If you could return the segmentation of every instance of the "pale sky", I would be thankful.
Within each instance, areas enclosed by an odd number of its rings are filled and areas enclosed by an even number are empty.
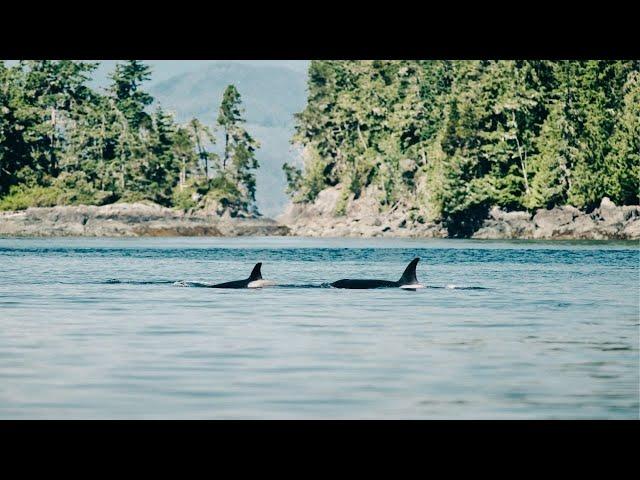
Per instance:
[[[160,82],[166,80],[175,75],[199,69],[205,65],[218,62],[229,62],[230,60],[144,60],[152,69],[152,74],[151,83]],[[275,65],[290,68],[295,71],[306,72],[310,62],[309,60],[231,60],[241,63],[257,65]],[[113,69],[118,60],[95,60],[102,62],[96,71],[94,83],[98,86],[104,86],[107,82],[108,75]],[[14,64],[18,60],[6,60],[7,64]]]
[[[152,69],[152,74],[151,83],[161,82],[175,75],[196,70],[205,65],[220,62],[226,63],[230,60],[144,60]],[[235,62],[258,65],[275,65],[290,68],[295,71],[306,72],[310,62],[307,60],[235,60]],[[96,84],[101,86],[106,83],[107,76],[113,69],[118,60],[102,60],[101,64],[95,73],[95,80]]]

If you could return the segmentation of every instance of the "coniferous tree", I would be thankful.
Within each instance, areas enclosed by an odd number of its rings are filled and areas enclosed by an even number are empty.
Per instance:
[[[250,210],[256,214],[255,197],[256,182],[254,170],[260,166],[254,152],[260,147],[243,126],[242,107],[241,97],[235,86],[229,85],[224,92],[217,121],[224,134],[224,153],[222,161],[222,175],[236,187],[239,196],[233,201],[242,210]]]
[[[571,127],[564,113],[562,105],[553,102],[549,107],[549,113],[542,125],[540,134],[535,140],[536,153],[530,157],[529,166],[532,175],[531,188],[523,203],[525,207],[530,208],[550,207],[566,203],[568,192],[571,187],[571,174],[572,162],[577,153],[577,149],[571,142]]]
[[[115,70],[110,76],[112,83],[108,90],[115,100],[116,108],[124,115],[132,129],[137,129],[143,125],[148,126],[151,118],[145,110],[154,100],[148,93],[141,90],[141,85],[150,79],[151,75],[151,69],[141,61],[135,60],[130,60],[122,64],[117,64]]]
[[[312,61],[309,70],[308,101],[304,110],[296,115],[296,129],[293,141],[302,145],[304,170],[285,164],[288,192],[295,201],[312,201],[323,188],[341,184],[343,197],[335,213],[343,212],[348,198],[355,198],[371,186],[378,190],[377,199],[381,209],[400,203],[412,214],[444,221],[452,235],[469,235],[481,222],[494,204],[508,210],[547,207],[569,203],[586,210],[595,207],[605,195],[621,203],[637,202],[637,144],[635,132],[638,104],[632,79],[640,70],[638,61]]]
[[[165,110],[159,108],[151,115],[146,110],[154,99],[140,88],[150,75],[150,69],[138,60],[118,64],[110,77],[112,82],[106,94],[96,92],[85,84],[97,65],[88,62],[43,60],[18,62],[10,68],[0,61],[0,208],[9,209],[79,203],[102,204],[120,200],[127,201],[149,200],[168,206],[187,208],[207,206],[201,198],[226,199],[234,215],[255,207],[255,151],[257,144],[241,126],[240,98],[234,88],[229,90],[221,116],[228,138],[226,145],[226,170],[220,167],[217,155],[208,149],[216,141],[210,128],[195,119],[186,125],[178,125]]]
[[[312,61],[309,71],[308,105],[296,118],[295,141],[302,145],[304,167],[284,165],[289,193],[295,201],[311,201],[326,187],[342,184],[342,196],[336,213],[344,212],[349,199],[372,194],[382,210],[403,207],[410,217],[444,221],[453,235],[470,235],[493,204],[508,209],[530,209],[569,204],[588,210],[597,206],[605,195],[620,204],[638,203],[638,178],[640,174],[638,61],[384,61]],[[146,112],[154,99],[141,88],[149,78],[149,68],[137,60],[117,65],[107,94],[94,91],[86,84],[95,65],[88,62],[37,60],[8,65],[0,61],[0,208],[24,208],[28,206],[146,200],[187,208],[204,207],[209,198],[234,214],[255,209],[256,142],[245,129],[239,91],[231,85],[225,90],[217,121],[225,136],[221,156],[209,151],[214,142],[213,132],[197,120],[180,126],[163,110]]]
[[[611,149],[605,161],[606,171],[604,178],[606,182],[605,188],[608,195],[618,204],[640,204],[640,186],[640,70],[629,73],[623,89],[623,105],[618,113],[614,132],[611,138]]]
[[[197,119],[193,118],[189,123],[187,127],[190,136],[195,144],[201,168],[202,167],[204,179],[208,181],[210,177],[210,167],[212,167],[214,172],[218,172],[220,168],[218,155],[207,150],[207,145],[212,145],[216,143],[215,135],[210,127],[202,123]]]
[[[3,138],[0,147],[0,158],[4,180],[0,175],[0,195],[7,192],[9,187],[19,183],[48,182],[51,176],[56,176],[59,172],[59,160],[65,145],[65,136],[74,113],[77,108],[90,100],[90,91],[85,83],[88,79],[88,75],[97,65],[85,62],[39,60],[41,61],[22,61],[12,67],[0,66],[0,103]]]

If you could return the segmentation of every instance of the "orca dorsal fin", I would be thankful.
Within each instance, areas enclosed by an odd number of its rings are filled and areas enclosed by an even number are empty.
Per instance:
[[[258,262],[254,267],[252,271],[248,280],[253,281],[262,279],[261,270],[262,262]]]
[[[418,256],[409,263],[399,281],[400,285],[408,285],[417,284],[418,282],[416,274],[416,266],[420,259]]]

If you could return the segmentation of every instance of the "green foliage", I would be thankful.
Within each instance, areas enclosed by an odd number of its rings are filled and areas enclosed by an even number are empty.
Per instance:
[[[58,186],[37,186],[29,187],[25,185],[15,185],[10,188],[10,194],[0,199],[0,210],[23,210],[32,207],[51,207],[58,204],[58,199],[63,192]]]
[[[228,85],[223,94],[223,96],[217,120],[217,124],[228,130],[232,130],[237,124],[243,122],[241,114],[241,96],[234,85]]]
[[[529,208],[551,207],[555,205],[561,205],[566,203],[571,180],[570,176],[571,166],[571,160],[577,156],[577,149],[569,144],[570,127],[563,113],[563,108],[560,103],[556,102],[549,105],[549,113],[543,123],[540,134],[535,141],[536,152],[531,158],[531,165],[532,179],[530,193],[524,198],[524,205]]]
[[[23,183],[11,187],[9,194],[0,199],[0,210],[21,210],[31,207],[50,207],[58,205],[102,205],[112,200],[111,192],[98,191],[86,178],[82,172],[76,172],[72,174],[63,173],[57,178],[48,177],[43,184]]]
[[[614,132],[611,139],[611,149],[605,161],[606,174],[605,178],[607,194],[623,203],[630,204],[640,204],[640,72],[634,70],[628,77],[623,89],[624,94],[622,107],[618,112]]]
[[[238,188],[238,184],[227,175],[223,173],[217,176],[210,181],[208,185],[208,189],[204,197],[204,201],[205,205],[211,202],[213,202],[229,212],[232,216],[236,216],[240,211],[237,206],[243,203],[243,192]]]
[[[290,194],[296,192],[301,189],[302,185],[302,180],[303,178],[301,169],[285,162],[282,167],[282,168],[285,173],[287,186],[286,193]]]
[[[569,203],[586,210],[595,207],[605,195],[618,204],[638,203],[639,151],[638,118],[640,61],[397,61],[312,61],[309,71],[307,107],[296,116],[297,124],[293,141],[301,145],[306,156],[302,173],[285,166],[289,195],[296,201],[312,201],[320,190],[339,183],[356,197],[371,184],[378,188],[380,206],[401,204],[431,219],[442,219],[453,236],[470,235],[494,204],[508,210],[547,207]]]
[[[71,173],[64,172],[56,178],[54,185],[62,191],[58,199],[58,204],[63,205],[102,205],[108,203],[114,199],[112,192],[97,189],[94,184],[90,182],[84,172],[78,171]]]
[[[300,169],[286,164],[282,166],[287,176],[288,187],[287,192],[292,198],[294,202],[310,202],[315,200],[320,191],[327,187],[328,180],[327,175],[331,170],[333,164],[327,164],[311,146],[304,152],[305,160],[304,172]]]
[[[341,192],[336,205],[334,213],[337,216],[342,216],[346,214],[347,203],[350,196],[350,190],[344,189]]]
[[[100,205],[108,202],[149,200],[166,206],[186,209],[204,207],[204,203],[194,198],[217,197],[236,214],[241,211],[255,211],[255,169],[259,166],[254,153],[259,146],[242,127],[240,94],[230,85],[223,99],[220,123],[229,139],[225,144],[225,159],[230,165],[221,165],[219,155],[208,150],[215,142],[214,131],[196,119],[179,126],[168,112],[159,107],[149,112],[153,99],[143,88],[150,77],[149,66],[134,60],[118,64],[110,77],[112,82],[104,95],[85,85],[96,65],[85,61],[22,61],[10,68],[0,61],[0,200],[4,208],[38,206],[88,204]]]
[[[236,210],[257,212],[255,208],[255,198],[256,182],[255,171],[259,166],[255,153],[260,146],[242,126],[245,121],[242,116],[241,97],[235,86],[229,85],[224,92],[217,123],[223,129],[225,142],[222,163],[222,181],[232,183],[237,193],[232,196],[234,200],[230,200],[231,196],[225,197]]]
[[[148,124],[150,117],[144,109],[153,102],[152,96],[140,89],[140,85],[151,78],[151,69],[140,61],[136,60],[131,60],[121,64],[117,64],[115,70],[110,76],[112,83],[108,90],[114,99],[116,107],[123,114],[131,128],[136,129],[144,124]]]
[[[210,127],[202,123],[197,119],[194,118],[187,124],[186,131],[195,145],[198,157],[200,161],[199,165],[203,170],[204,178],[209,179],[210,165],[216,171],[220,171],[220,160],[218,155],[212,152],[207,151],[205,147],[206,144],[215,144],[216,140]]]
[[[188,187],[178,187],[174,188],[172,195],[172,205],[176,208],[185,211],[196,208],[198,206],[198,202],[194,199],[194,195],[198,195],[196,189],[192,187]]]

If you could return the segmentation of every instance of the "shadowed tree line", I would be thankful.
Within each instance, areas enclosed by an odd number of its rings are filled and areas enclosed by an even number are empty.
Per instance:
[[[0,61],[0,209],[22,209],[26,207],[82,204],[101,205],[115,202],[149,200],[165,206],[185,209],[204,208],[218,213],[229,212],[232,216],[258,213],[255,204],[255,169],[259,168],[255,153],[259,145],[243,127],[241,96],[232,84],[225,90],[215,126],[209,126],[195,119],[183,125],[175,122],[171,114],[159,106],[152,108],[155,99],[142,88],[151,76],[150,67],[136,60],[119,63],[111,74],[109,86],[101,92],[87,86],[97,63],[66,60],[58,61],[19,61],[11,67]],[[219,154],[212,150],[216,142],[216,128],[220,128],[225,138]]]
[[[442,220],[453,235],[465,236],[472,232],[494,204],[508,210],[541,208],[569,204],[590,211],[607,195],[617,204],[638,204],[640,169],[640,61],[312,61],[309,71],[307,107],[298,115],[294,141],[303,147],[304,166],[284,165],[289,193],[295,202],[312,202],[322,189],[341,183],[344,187],[338,215],[349,198],[359,197],[366,189],[375,190],[382,211],[402,204],[417,221]]]

